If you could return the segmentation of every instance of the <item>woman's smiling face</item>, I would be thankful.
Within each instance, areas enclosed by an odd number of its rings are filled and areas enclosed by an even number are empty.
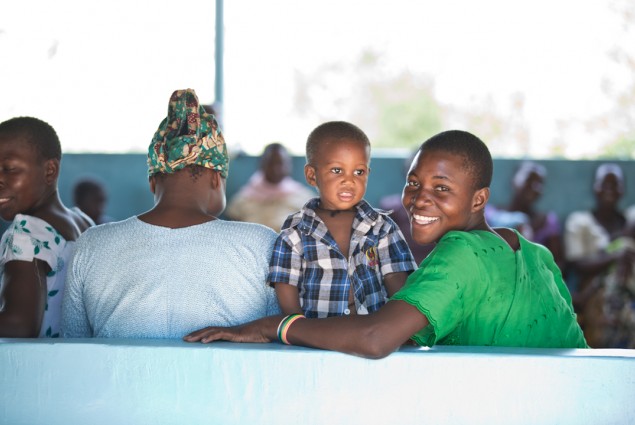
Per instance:
[[[47,178],[47,163],[51,161],[40,160],[36,150],[24,137],[6,136],[0,136],[0,215],[4,220],[11,221],[19,213],[27,213],[37,209],[51,187],[51,183]]]
[[[466,170],[465,159],[461,156],[442,151],[420,151],[415,157],[407,176],[407,182],[402,195],[402,202],[410,218],[412,237],[417,243],[422,244],[436,242],[447,232],[453,230],[472,230],[476,229],[485,230],[487,226],[484,220],[482,211],[487,201],[489,194],[489,188],[475,189],[475,178]]]

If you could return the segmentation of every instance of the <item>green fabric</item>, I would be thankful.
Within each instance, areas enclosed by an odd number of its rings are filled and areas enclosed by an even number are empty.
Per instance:
[[[551,254],[545,247],[530,242],[517,233],[520,240],[520,249],[515,252],[495,234],[485,231],[451,231],[446,234],[423,262],[418,270],[411,275],[404,286],[392,299],[404,301],[414,306],[428,318],[431,324],[412,337],[419,345],[430,346],[435,344],[446,345],[563,348],[587,348],[586,343],[571,304],[571,297]]]
[[[206,112],[199,102],[193,89],[176,90],[170,98],[167,117],[162,121],[151,142],[148,152],[148,159],[149,175],[160,173],[171,173],[190,165],[197,165],[219,171],[222,177],[226,179],[228,172],[229,158],[222,133],[214,116]]]

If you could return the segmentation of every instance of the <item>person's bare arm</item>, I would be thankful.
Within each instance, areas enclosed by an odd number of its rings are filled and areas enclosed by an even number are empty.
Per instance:
[[[618,253],[612,253],[600,252],[588,257],[572,261],[571,262],[574,268],[582,274],[594,276],[603,272],[611,266],[618,258]]]
[[[4,266],[3,284],[4,309],[0,314],[0,337],[19,338],[17,337],[33,338],[38,337],[46,304],[47,291],[46,274],[50,269],[46,263],[40,260],[35,260],[31,262],[23,261],[9,261]]]
[[[369,358],[382,358],[396,350],[414,334],[428,324],[427,318],[418,309],[403,301],[397,300],[389,302],[376,312],[368,315],[341,316],[322,319],[301,319],[294,322],[287,331],[287,339],[293,344],[337,351]],[[270,316],[239,326],[226,328],[218,327],[210,327],[196,331],[184,337],[185,341],[206,343],[218,340],[224,340],[236,342],[270,342],[277,339],[277,327],[284,316]]]
[[[296,313],[303,314],[300,304],[299,300],[299,296],[298,287],[284,283],[275,283],[274,285],[277,298],[281,308],[282,312],[287,315]]]
[[[393,272],[395,273],[390,273],[383,276],[383,281],[387,291],[388,297],[392,297],[397,291],[403,287],[406,281],[409,274],[406,272]]]

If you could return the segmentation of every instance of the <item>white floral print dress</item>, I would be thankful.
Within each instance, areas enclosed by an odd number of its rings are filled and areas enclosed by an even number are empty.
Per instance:
[[[23,261],[32,262],[35,258],[47,263],[51,269],[47,276],[47,301],[39,337],[59,337],[60,331],[61,306],[66,274],[66,266],[72,253],[75,242],[67,241],[48,223],[36,217],[18,214],[3,235],[0,241],[0,294],[3,293],[3,286],[4,265],[10,261]],[[0,312],[4,307],[4,300],[0,298]]]

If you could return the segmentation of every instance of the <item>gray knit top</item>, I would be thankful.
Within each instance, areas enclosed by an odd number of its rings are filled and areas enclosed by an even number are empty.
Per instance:
[[[134,216],[123,221],[103,224],[87,230],[77,241],[76,250],[69,267],[62,309],[62,337],[155,338],[181,338],[192,331],[208,326],[227,326],[240,324],[268,315],[280,313],[274,290],[266,285],[269,261],[276,233],[267,227],[256,224],[218,220],[184,228],[173,229],[147,224]]]

